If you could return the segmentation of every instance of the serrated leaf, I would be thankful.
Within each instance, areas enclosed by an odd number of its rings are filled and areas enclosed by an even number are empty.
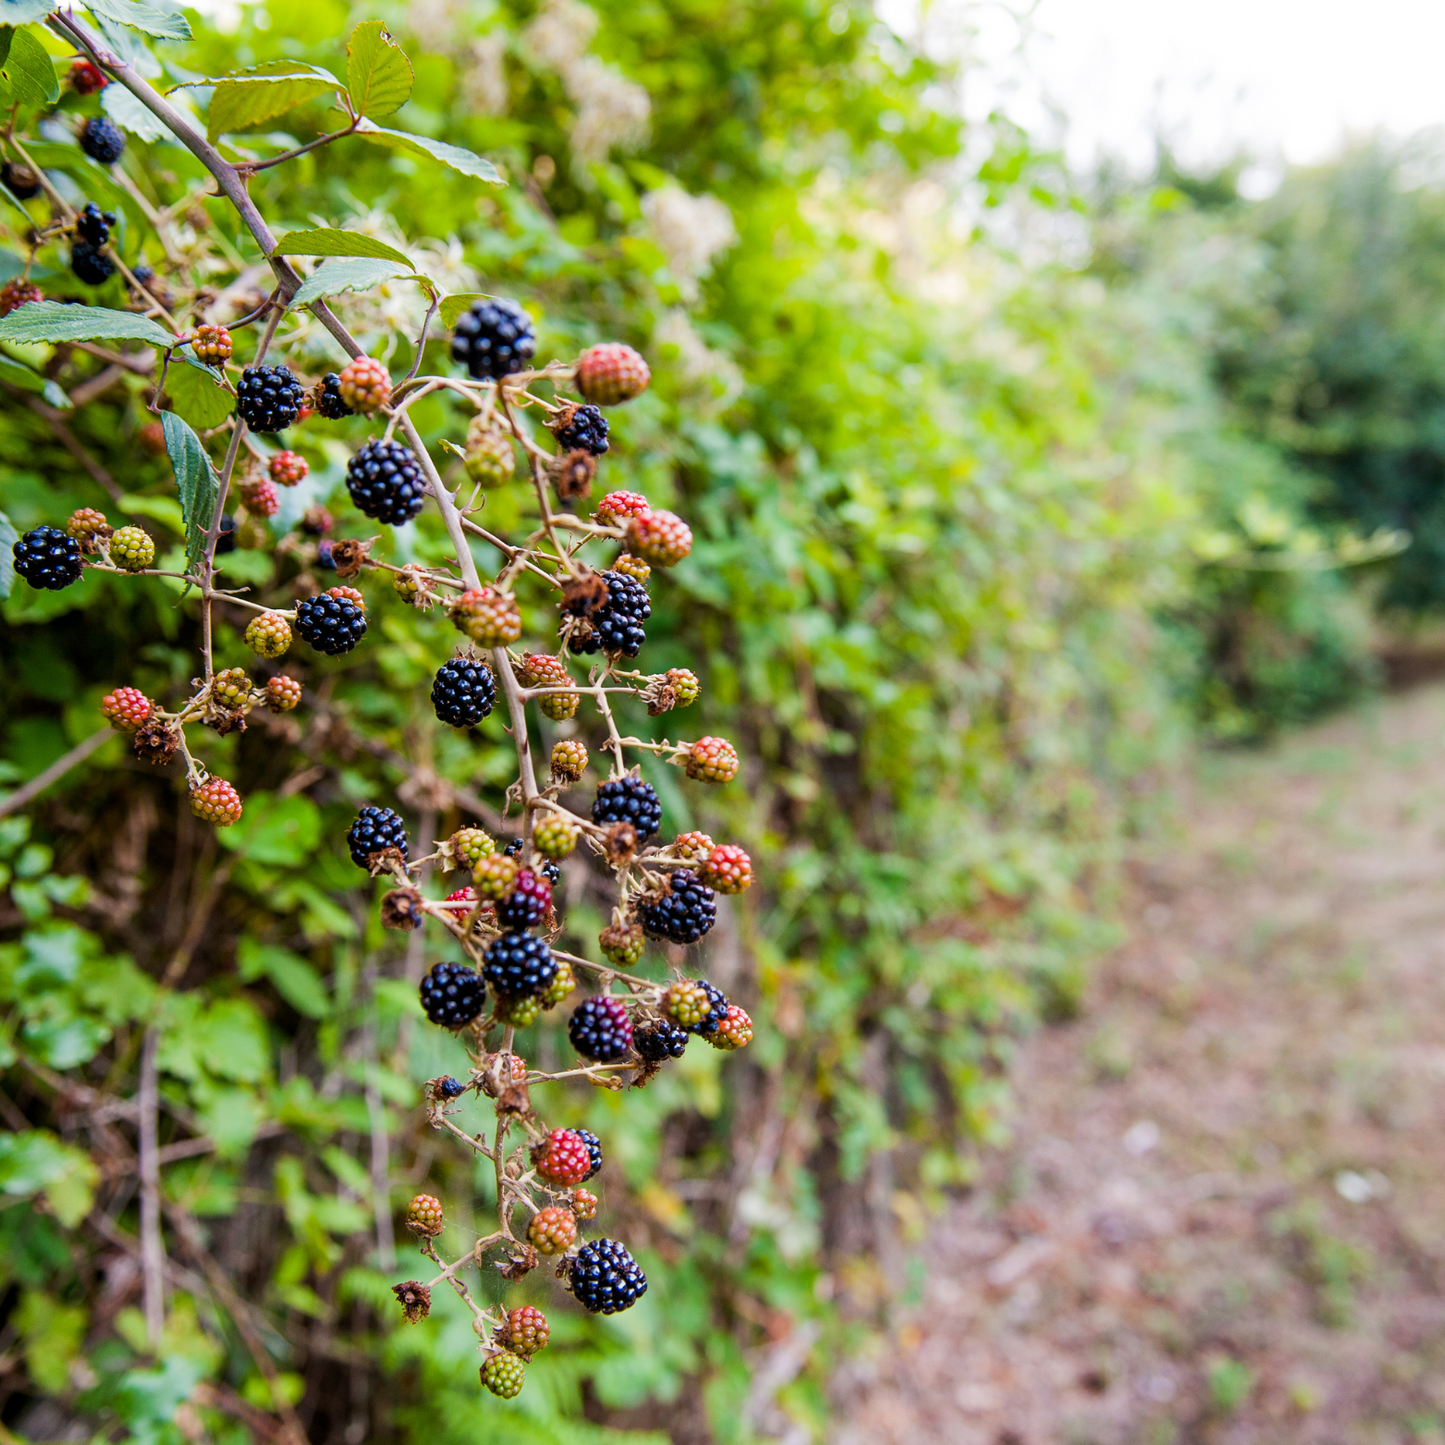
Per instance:
[[[19,538],[18,531],[3,512],[0,512],[0,599],[9,598],[14,583],[13,546]]]
[[[68,342],[114,340],[137,340],[164,350],[177,345],[176,337],[157,323],[141,315],[104,308],[73,305],[50,301],[36,301],[19,307],[0,319],[0,340],[19,342]]]
[[[469,150],[425,137],[361,123],[354,133],[375,143],[437,161],[461,173],[493,184],[504,185],[505,181],[491,162]]]
[[[0,380],[21,390],[43,396],[48,403],[58,409],[69,409],[72,405],[67,395],[56,383],[46,378],[14,358],[0,356]]]
[[[203,430],[219,425],[234,409],[234,397],[223,383],[220,374],[204,364],[182,349],[173,353],[166,379],[166,392],[174,409],[195,427]]]
[[[117,57],[143,77],[154,80],[162,76],[162,65],[137,32],[102,15],[96,13],[95,18],[108,47]]]
[[[413,88],[414,74],[410,61],[380,20],[369,20],[356,25],[348,42],[347,88],[355,114],[377,116],[390,114],[405,104]]]
[[[442,324],[448,328],[452,328],[464,313],[477,301],[489,299],[488,293],[458,293],[444,298],[440,304],[438,313]]]
[[[272,254],[276,256],[300,255],[338,257],[365,257],[390,260],[414,270],[412,263],[401,251],[378,239],[359,232],[336,229],[315,229],[288,233],[279,239]]]
[[[85,0],[86,6],[92,13],[156,38],[183,40],[191,39],[192,34],[189,24],[182,14],[163,11],[135,0]]]
[[[214,87],[207,116],[208,135],[212,141],[222,134],[245,129],[267,121],[328,92],[341,93],[341,83],[325,69],[292,61],[274,61],[241,73],[211,82],[188,82],[192,84],[212,83]]]
[[[15,26],[38,22],[60,7],[56,0],[0,0],[0,25]]]
[[[290,303],[293,308],[305,306],[323,297],[345,293],[364,292],[385,281],[400,276],[419,280],[414,272],[393,262],[369,258],[331,260],[319,267],[301,286]]]
[[[182,418],[173,412],[165,411],[161,415],[166,447],[174,472],[186,530],[186,570],[190,571],[200,560],[204,551],[205,537],[213,519],[219,492],[219,478],[198,436]]]
[[[169,138],[170,131],[140,100],[122,86],[114,83],[105,87],[100,97],[101,108],[123,129],[146,141],[153,142]]]
[[[27,29],[17,29],[10,32],[10,42],[0,73],[10,88],[15,102],[28,105],[43,105],[57,100],[60,92],[52,58],[36,38]]]

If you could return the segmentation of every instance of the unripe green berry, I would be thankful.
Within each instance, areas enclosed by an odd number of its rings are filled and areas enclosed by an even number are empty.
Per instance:
[[[266,612],[256,616],[248,623],[244,636],[245,644],[259,656],[270,659],[278,658],[286,653],[292,642],[291,628],[286,618],[275,612]]]
[[[533,842],[538,851],[551,859],[561,859],[571,854],[577,843],[581,830],[577,823],[561,814],[549,813],[534,825]]]
[[[130,572],[138,572],[150,567],[155,558],[155,542],[141,527],[126,526],[116,530],[110,539],[110,558],[116,566]]]

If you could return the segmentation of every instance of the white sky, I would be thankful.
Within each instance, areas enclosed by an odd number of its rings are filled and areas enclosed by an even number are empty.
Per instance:
[[[1049,134],[1054,108],[1066,114],[1065,146],[1072,160],[1087,166],[1103,151],[1144,166],[1152,155],[1151,137],[1158,128],[1186,161],[1223,160],[1242,146],[1265,163],[1308,163],[1330,154],[1346,136],[1383,130],[1400,136],[1445,123],[1445,0],[1150,0],[1017,0],[1010,4],[971,0],[934,0],[923,11],[934,37],[952,48],[940,31],[970,26],[976,33],[970,47],[987,64],[965,84],[965,107],[975,117],[998,104],[1036,134]],[[905,0],[891,0],[884,11],[913,7]]]

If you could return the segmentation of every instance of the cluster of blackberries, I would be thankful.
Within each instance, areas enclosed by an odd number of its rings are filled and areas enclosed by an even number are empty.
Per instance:
[[[348,462],[346,484],[353,503],[367,516],[388,525],[399,525],[411,520],[422,508],[426,492],[426,484],[416,457],[408,447],[396,441],[374,440],[366,443]]]
[[[104,246],[109,242],[111,229],[116,223],[117,218],[115,213],[102,211],[96,203],[90,202],[78,215],[75,224],[76,230],[81,239],[92,247],[99,248]]]
[[[83,568],[82,554],[78,543],[63,530],[43,525],[24,534],[13,544],[12,553],[15,571],[34,587],[46,590],[61,590],[80,579]]]
[[[347,840],[351,858],[358,867],[368,868],[370,855],[391,848],[397,848],[404,860],[408,855],[408,843],[403,820],[396,812],[388,808],[366,806],[361,809],[348,832]]]
[[[436,964],[422,979],[419,990],[422,1007],[430,1022],[449,1029],[458,1029],[471,1022],[480,1015],[484,1007],[485,991],[482,980],[474,970],[463,965],[443,961]]]
[[[478,379],[499,379],[527,368],[535,354],[536,338],[531,319],[518,303],[506,298],[484,298],[473,303],[455,324],[451,348],[452,359],[465,366],[472,377]]]
[[[594,824],[605,825],[626,822],[634,827],[640,839],[657,834],[662,818],[661,803],[654,788],[639,777],[630,774],[620,779],[610,780],[599,786],[591,811]]]
[[[302,599],[297,605],[295,627],[296,634],[317,650],[330,655],[339,655],[351,651],[366,633],[367,623],[364,610],[347,598],[328,594]]]
[[[689,1030],[666,1018],[648,1019],[635,1028],[633,1039],[633,1048],[640,1057],[651,1063],[661,1063],[670,1058],[680,1058],[685,1051],[690,1035]]]
[[[584,1057],[599,1063],[615,1062],[625,1057],[633,1045],[633,1027],[624,1002],[619,997],[604,995],[585,999],[574,1012],[569,1022],[569,1038],[576,1051]]]
[[[547,942],[533,934],[515,928],[503,933],[487,947],[484,957],[484,977],[498,997],[510,1001],[539,997],[556,977],[557,965]]]
[[[116,213],[102,211],[94,202],[86,205],[77,218],[76,225],[77,238],[71,246],[71,270],[80,280],[90,285],[101,285],[115,272],[114,262],[104,252],[104,247],[109,243],[111,229],[116,223]]]
[[[304,390],[285,365],[266,365],[246,367],[237,389],[237,415],[253,432],[270,434],[278,432],[295,423],[304,400]]]
[[[552,903],[550,883],[529,869],[523,869],[517,876],[512,892],[496,904],[496,914],[499,926],[509,929],[525,929],[537,926],[549,911]]]
[[[690,869],[678,869],[670,875],[667,891],[639,909],[639,919],[645,933],[650,937],[680,944],[690,944],[698,941],[712,928],[716,920],[716,896],[714,890],[701,882]]]
[[[585,404],[575,408],[565,422],[554,427],[554,435],[560,448],[566,451],[581,450],[595,456],[603,455],[609,448],[609,423],[597,406]]]
[[[436,715],[440,721],[457,728],[467,728],[477,725],[490,714],[495,703],[496,687],[494,676],[485,663],[470,658],[452,658],[437,671],[430,694]]]
[[[629,1308],[645,1293],[648,1284],[645,1275],[628,1250],[620,1243],[606,1238],[586,1243],[579,1251],[570,1270],[570,1285],[573,1295],[585,1309],[593,1313],[610,1314]]]
[[[592,630],[589,634],[574,639],[570,645],[577,653],[593,653],[600,650],[608,654],[636,658],[645,639],[644,624],[651,615],[650,599],[646,587],[636,579],[618,571],[608,571],[602,575],[608,587],[608,602],[589,618]]]
[[[80,129],[78,138],[81,150],[92,159],[102,164],[112,164],[119,159],[125,148],[124,134],[108,116],[93,116],[85,121]]]

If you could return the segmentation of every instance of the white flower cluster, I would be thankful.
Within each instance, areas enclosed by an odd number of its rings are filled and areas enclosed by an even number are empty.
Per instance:
[[[642,210],[654,237],[667,257],[669,267],[685,296],[690,300],[697,296],[697,280],[708,272],[717,256],[732,246],[738,239],[730,210],[721,200],[709,195],[692,195],[675,186],[665,186],[648,193],[642,200]]]
[[[510,95],[504,63],[506,48],[506,33],[501,30],[495,30],[473,42],[466,56],[466,64],[461,79],[461,91],[464,101],[473,111],[490,115],[504,115],[508,110]]]

